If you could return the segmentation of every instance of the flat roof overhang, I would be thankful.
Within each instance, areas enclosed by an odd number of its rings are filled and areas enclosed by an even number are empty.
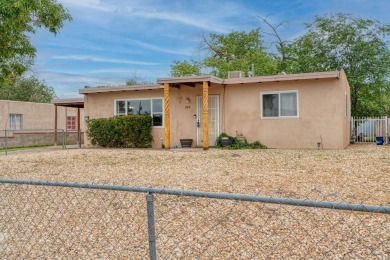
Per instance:
[[[261,83],[270,82],[291,81],[308,80],[340,78],[340,71],[332,71],[330,72],[300,73],[296,74],[276,75],[270,76],[248,77],[226,79],[222,79],[211,75],[193,76],[166,78],[161,78],[157,79],[157,84],[134,85],[130,86],[99,87],[85,87],[79,90],[80,94],[106,93],[111,92],[139,91],[146,90],[164,89],[163,85],[167,83],[172,87],[178,87],[182,85],[193,87],[197,84],[201,84],[204,82],[208,82],[211,84],[227,85],[242,84]],[[77,105],[73,106],[77,108]]]
[[[52,105],[53,104],[56,106],[72,107],[77,108],[84,108],[84,98],[74,98],[70,99],[56,99],[52,101]]]
[[[181,84],[190,85],[201,84],[206,81],[211,83],[222,84],[223,84],[223,80],[217,77],[210,75],[205,75],[201,76],[191,76],[183,77],[165,78],[161,78],[157,79],[157,84],[162,84],[166,83],[173,84]]]
[[[270,76],[248,77],[225,79],[221,79],[217,77],[209,75],[199,76],[178,77],[174,78],[163,78],[157,79],[157,83],[160,84],[168,83],[172,85],[184,85],[193,86],[196,84],[200,84],[205,81],[212,83],[224,85],[243,84],[258,83],[271,82],[288,81],[307,80],[311,80],[333,78],[340,78],[340,71],[332,71],[330,72],[303,73],[297,74],[276,75]]]
[[[148,84],[144,85],[139,85],[125,86],[105,87],[86,87],[84,88],[79,90],[79,94],[83,94],[101,93],[116,92],[131,91],[148,90],[159,89],[163,89],[163,86],[162,86],[158,84]]]

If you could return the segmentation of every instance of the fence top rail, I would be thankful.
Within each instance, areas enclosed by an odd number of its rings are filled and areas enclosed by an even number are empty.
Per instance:
[[[53,132],[56,131],[60,132],[65,130],[63,129],[59,129],[61,128],[54,129],[54,128],[52,129],[3,129],[1,130],[0,128],[0,131],[5,132],[3,131],[12,132],[30,132],[45,131],[49,131]]]
[[[277,204],[285,205],[298,206],[333,209],[357,211],[390,214],[390,207],[386,206],[382,206],[359,204],[342,203],[322,201],[285,198],[252,195],[208,192],[185,190],[164,189],[130,186],[124,186],[101,184],[87,183],[55,182],[51,181],[31,180],[0,179],[0,183],[32,185],[47,186],[53,186],[73,188],[99,189],[102,190],[127,191],[131,192],[150,193],[183,196],[187,196],[205,198],[235,200],[257,202]]]
[[[389,117],[385,116],[379,116],[375,117],[352,117],[353,120],[385,120]]]

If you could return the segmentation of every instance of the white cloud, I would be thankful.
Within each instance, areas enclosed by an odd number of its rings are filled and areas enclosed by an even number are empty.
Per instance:
[[[73,7],[86,14],[83,18],[101,24],[103,20],[107,21],[111,18],[115,18],[119,15],[138,22],[140,18],[149,21],[158,20],[182,24],[208,31],[212,31],[220,33],[227,33],[233,29],[237,29],[233,21],[227,18],[238,15],[236,13],[246,13],[248,17],[255,14],[252,10],[246,10],[243,5],[238,5],[230,3],[202,1],[198,1],[194,3],[185,2],[179,5],[169,1],[165,1],[159,4],[155,1],[149,4],[148,1],[124,1],[126,0],[116,1],[82,0],[61,0],[61,3],[65,6]],[[91,9],[105,13],[104,17],[91,13]]]
[[[61,3],[66,7],[70,6],[75,7],[86,9],[93,9],[101,11],[110,12],[111,12],[115,11],[116,7],[112,5],[104,4],[99,0],[60,0]]]
[[[182,55],[186,55],[188,56],[193,54],[188,50],[178,49],[174,49],[162,47],[147,43],[137,40],[128,40],[128,42],[130,42],[135,45],[143,48],[160,52],[173,54]]]
[[[170,12],[166,12],[159,10],[148,10],[136,8],[128,8],[120,12],[125,13],[132,17],[138,17],[147,19],[151,19],[169,21],[176,22],[188,25],[209,31],[213,31],[221,33],[226,33],[230,31],[228,26],[220,24],[216,21],[212,17],[206,16],[199,17],[199,14],[194,15],[187,13],[179,13],[174,11]]]
[[[95,62],[114,63],[124,64],[143,65],[159,65],[158,63],[150,62],[136,61],[126,60],[114,59],[95,57],[91,56],[77,55],[58,55],[52,57],[53,59],[70,60],[90,61]]]
[[[91,76],[79,74],[65,73],[60,72],[44,71],[40,71],[37,76],[45,80],[49,86],[56,86],[55,89],[56,95],[60,98],[73,98],[79,96],[79,89],[84,88],[84,86],[99,86],[120,85],[125,83],[126,78],[114,77],[105,77]]]

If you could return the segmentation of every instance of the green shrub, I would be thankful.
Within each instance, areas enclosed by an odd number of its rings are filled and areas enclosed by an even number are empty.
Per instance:
[[[142,115],[130,115],[128,116],[119,116],[108,118],[91,119],[87,121],[87,134],[91,144],[106,147],[140,148],[152,147],[153,138],[151,133],[152,127],[152,119],[150,116]]]
[[[263,149],[267,148],[266,146],[262,144],[258,141],[256,141],[252,143],[248,143],[246,139],[245,139],[242,141],[241,142],[238,138],[230,136],[229,135],[225,133],[222,133],[217,137],[216,142],[216,146],[217,148],[236,149]],[[222,138],[228,138],[232,140],[232,144],[228,146],[223,147],[221,143]]]

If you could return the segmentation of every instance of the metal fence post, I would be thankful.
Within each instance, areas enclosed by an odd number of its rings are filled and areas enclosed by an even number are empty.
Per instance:
[[[5,155],[7,155],[7,147],[8,149],[7,144],[7,131],[5,128]]]
[[[78,147],[81,148],[81,129],[79,129],[78,132],[78,137],[77,135],[78,141]]]
[[[65,141],[66,142],[65,136],[64,129],[62,129],[62,149],[65,149],[66,148],[65,144],[66,145]]]
[[[389,136],[389,130],[388,128],[389,124],[388,120],[390,119],[386,116],[384,116],[385,132],[385,136],[386,144],[389,144],[390,143]]]
[[[154,212],[154,200],[153,194],[148,192],[147,196],[146,194],[147,208],[148,227],[149,247],[149,255],[151,260],[155,260],[157,259],[156,254],[156,240],[155,231]]]

